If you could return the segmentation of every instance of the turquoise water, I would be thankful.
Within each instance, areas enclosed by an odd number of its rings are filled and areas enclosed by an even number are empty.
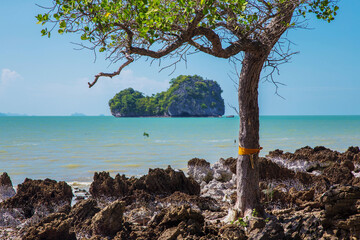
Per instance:
[[[170,166],[180,169],[186,168],[187,161],[194,157],[204,158],[213,163],[221,157],[237,156],[237,143],[233,142],[237,138],[238,132],[239,118],[127,118],[101,117],[0,117],[0,171],[7,171],[15,184],[19,184],[27,177],[35,179],[42,179],[47,177],[58,180],[75,181],[91,181],[94,171],[110,171],[112,175],[119,173],[130,175],[140,175],[146,173],[149,168]],[[322,145],[340,151],[344,151],[351,145],[360,145],[360,116],[266,116],[261,117],[260,143],[263,148],[261,155],[265,155],[270,151],[278,148],[287,151],[292,151],[306,145],[313,146]],[[148,138],[143,136],[144,131],[149,134]]]

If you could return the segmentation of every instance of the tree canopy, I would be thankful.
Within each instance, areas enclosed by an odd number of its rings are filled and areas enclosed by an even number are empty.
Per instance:
[[[317,18],[325,20],[329,22],[333,20],[338,8],[335,0],[224,0],[220,1],[212,0],[105,0],[53,0],[52,6],[48,7],[46,13],[36,15],[38,23],[44,24],[49,23],[51,27],[42,29],[42,34],[50,37],[52,30],[57,30],[60,34],[67,33],[79,33],[81,39],[90,43],[89,47],[100,52],[107,51],[107,58],[114,62],[125,58],[126,62],[120,66],[118,70],[112,73],[100,73],[95,76],[95,81],[89,84],[90,88],[102,76],[112,77],[120,73],[122,69],[134,60],[142,56],[157,58],[168,56],[175,56],[182,60],[189,51],[201,51],[220,58],[229,58],[236,55],[242,51],[253,52],[261,50],[271,51],[281,35],[289,28],[299,26],[301,19],[309,13],[315,14]],[[281,48],[277,48],[275,52],[281,56]]]

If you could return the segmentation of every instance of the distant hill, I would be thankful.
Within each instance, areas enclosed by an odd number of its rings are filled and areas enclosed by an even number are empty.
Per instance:
[[[29,116],[25,114],[10,113],[0,113],[0,116]]]
[[[69,116],[87,116],[85,114],[79,113],[74,113]]]
[[[137,91],[132,88],[124,89],[114,96],[109,102],[110,109],[113,116],[118,117],[150,117],[154,116],[163,117],[213,117],[222,116],[225,110],[224,101],[221,96],[222,91],[218,83],[212,80],[205,80],[201,77],[196,75],[190,76],[182,75],[176,78],[175,78],[170,81],[170,88],[166,91],[150,96],[144,96],[142,92]]]

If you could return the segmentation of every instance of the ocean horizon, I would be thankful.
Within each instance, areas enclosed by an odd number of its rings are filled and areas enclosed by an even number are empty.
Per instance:
[[[188,160],[196,157],[205,159],[211,163],[215,162],[220,158],[236,157],[237,153],[239,124],[239,117],[228,118],[117,118],[110,116],[5,116],[0,118],[0,170],[9,174],[14,185],[22,183],[25,178],[40,179],[48,178],[70,182],[91,182],[94,172],[107,171],[112,175],[119,173],[131,176],[139,176],[147,173],[149,168],[164,168],[170,165],[174,168],[186,170]],[[259,156],[263,156],[276,149],[292,152],[297,149],[306,146],[322,146],[342,152],[350,146],[360,146],[360,116],[319,116],[307,115],[305,116],[260,116],[260,144],[263,148]],[[149,137],[143,135],[149,133]]]

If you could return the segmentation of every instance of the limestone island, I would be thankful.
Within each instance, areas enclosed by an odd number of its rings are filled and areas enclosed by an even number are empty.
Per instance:
[[[205,80],[201,77],[196,75],[192,76],[181,75],[170,81],[170,86],[168,90],[151,96],[144,96],[144,94],[131,88],[124,89],[115,95],[109,102],[110,109],[113,116],[118,117],[219,117],[223,115],[225,110],[224,101],[221,96],[222,90],[217,82],[212,80]]]

